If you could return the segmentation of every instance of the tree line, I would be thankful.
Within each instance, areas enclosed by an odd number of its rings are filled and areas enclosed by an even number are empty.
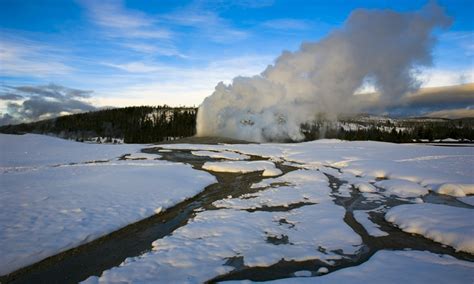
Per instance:
[[[152,107],[148,106],[117,108],[63,116],[51,119],[30,123],[26,123],[15,125],[9,125],[0,127],[0,132],[5,133],[18,134],[27,133],[50,134],[69,139],[75,139],[79,141],[89,140],[94,137],[103,137],[110,141],[117,139],[123,139],[125,143],[150,143],[191,136],[195,135],[197,108],[176,108],[165,106]]]

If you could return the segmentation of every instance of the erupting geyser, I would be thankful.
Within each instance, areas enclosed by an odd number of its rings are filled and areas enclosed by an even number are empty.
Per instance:
[[[437,27],[448,27],[451,21],[436,3],[430,3],[418,12],[400,13],[387,10],[355,10],[340,29],[335,30],[318,42],[303,43],[297,52],[286,51],[260,74],[252,77],[235,77],[231,85],[226,85],[221,82],[217,85],[213,94],[205,99],[199,109],[197,121],[197,136],[222,136],[260,142],[266,141],[301,140],[303,136],[300,130],[301,123],[313,121],[316,115],[323,113],[330,119],[340,114],[353,113],[363,110],[368,106],[367,101],[354,94],[368,79],[373,83],[379,95],[377,104],[381,107],[388,106],[397,102],[409,92],[417,89],[421,83],[413,76],[418,67],[431,65],[432,60],[431,51],[435,41],[432,31]]]

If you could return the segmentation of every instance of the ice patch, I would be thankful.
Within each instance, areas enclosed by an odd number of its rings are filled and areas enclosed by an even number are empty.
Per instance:
[[[263,171],[262,176],[276,176],[282,174],[280,170],[275,167],[274,163],[267,161],[226,161],[224,162],[206,162],[202,167],[203,169],[216,172],[244,173],[259,171]]]
[[[358,210],[353,212],[354,217],[358,223],[362,225],[364,227],[368,234],[375,237],[388,236],[388,233],[385,232],[379,229],[381,227],[371,221],[369,215],[367,211],[362,211]]]
[[[196,156],[205,156],[210,157],[216,159],[237,160],[246,160],[251,158],[247,155],[243,155],[238,153],[226,151],[214,152],[216,151],[192,151],[191,153]]]
[[[470,196],[466,197],[462,197],[457,199],[464,203],[469,205],[474,206],[474,196]]]

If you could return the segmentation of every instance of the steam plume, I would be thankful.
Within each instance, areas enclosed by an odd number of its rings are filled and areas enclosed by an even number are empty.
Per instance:
[[[342,27],[334,31],[318,42],[303,43],[297,52],[286,51],[260,74],[252,77],[236,77],[229,86],[220,82],[211,96],[207,97],[199,108],[197,123],[197,136],[222,136],[254,141],[266,141],[301,140],[303,136],[299,129],[302,123],[313,121],[317,115],[323,114],[329,119],[334,119],[340,114],[354,113],[363,110],[366,105],[359,95],[353,95],[367,80],[374,84],[379,94],[379,106],[383,108],[398,102],[407,93],[417,90],[420,84],[413,76],[418,67],[427,66],[432,63],[431,51],[435,41],[432,31],[435,27],[449,27],[450,20],[439,6],[432,2],[418,12],[402,13],[386,10],[354,10]]]

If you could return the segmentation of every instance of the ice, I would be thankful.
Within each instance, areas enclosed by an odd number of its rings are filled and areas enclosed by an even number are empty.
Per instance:
[[[434,241],[451,246],[459,251],[474,253],[474,210],[470,209],[437,204],[425,204],[402,205],[394,207],[387,212],[385,218],[387,221],[395,224],[404,231],[410,233],[419,234]]]
[[[462,197],[457,199],[460,200],[460,201],[469,205],[474,206],[474,196],[470,196],[466,197]]]
[[[238,153],[227,151],[218,151],[220,152],[212,151],[192,151],[191,153],[196,156],[205,156],[210,157],[216,159],[237,160],[246,160],[251,158],[247,155],[243,155]]]
[[[224,162],[206,162],[202,168],[206,170],[217,172],[242,173],[246,173],[258,171],[263,171],[262,176],[276,176],[282,174],[280,170],[276,168],[274,163],[269,161],[226,161]]]
[[[123,156],[123,159],[128,160],[156,160],[161,158],[161,156],[157,154],[153,154],[143,153],[139,152],[141,153],[134,153],[128,154]]]
[[[312,276],[312,272],[310,271],[304,270],[300,270],[302,271],[297,271],[293,274],[297,277],[308,277]]]
[[[363,226],[369,235],[376,237],[387,236],[388,234],[380,229],[380,226],[379,226],[371,221],[369,216],[368,211],[356,210],[358,211],[353,211],[354,218],[355,218],[357,222]]]
[[[367,261],[359,265],[342,269],[336,271],[319,277],[303,278],[291,278],[273,281],[270,283],[352,283],[356,284],[377,283],[388,283],[392,284],[405,283],[443,283],[447,284],[464,283],[472,283],[474,276],[474,263],[456,259],[447,255],[439,255],[424,251],[391,251],[383,250],[377,252]]]
[[[417,197],[425,195],[429,193],[428,189],[425,188],[416,183],[410,181],[404,180],[393,179],[389,180],[384,180],[376,182],[375,185],[386,190],[382,194],[389,196],[393,195],[404,198],[405,197]]]
[[[192,169],[190,165],[154,160],[117,160],[124,154],[137,151],[136,146],[84,144],[47,137],[26,135],[22,136],[0,135],[2,146],[1,164],[13,168],[17,165],[36,165],[35,170],[7,171],[0,174],[0,202],[2,210],[0,217],[0,276],[48,257],[92,240],[161,211],[195,195],[217,180],[210,174]],[[36,146],[30,150],[33,161],[29,162],[26,156],[20,156],[18,161],[13,159],[13,154],[19,149],[24,149],[32,145]],[[107,162],[95,162],[72,164],[66,163],[68,160],[77,162],[94,159],[90,154],[111,160]],[[57,145],[65,154],[53,150]],[[51,166],[47,163],[65,163],[61,165]]]

